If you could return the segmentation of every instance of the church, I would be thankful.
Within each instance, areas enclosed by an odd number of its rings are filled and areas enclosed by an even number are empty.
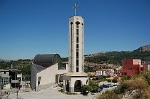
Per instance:
[[[66,63],[66,69],[64,70],[60,70],[58,69],[58,65],[60,58],[61,57],[57,54],[47,55],[39,55],[35,56],[34,61],[31,66],[31,85],[32,89],[39,90],[44,89],[53,85],[56,83],[59,83],[60,76],[63,83],[63,89],[64,91],[73,92],[79,92],[81,88],[83,85],[87,85],[89,81],[89,77],[88,76],[84,71],[84,20],[82,16],[77,16],[76,14],[76,10],[77,6],[76,3],[74,7],[75,11],[75,15],[70,17],[69,20],[69,61],[67,65]]]
[[[55,85],[55,84],[60,82],[61,81],[63,76],[62,75],[67,72],[68,72],[67,64],[66,63],[66,68],[64,69],[59,69],[60,62],[61,58],[59,54],[37,54],[34,58],[34,59],[31,65],[31,89],[37,91],[39,91]]]

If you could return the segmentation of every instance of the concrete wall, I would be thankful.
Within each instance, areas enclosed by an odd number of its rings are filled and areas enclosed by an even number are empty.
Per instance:
[[[81,86],[86,85],[88,85],[88,77],[71,77],[71,80],[69,86],[70,88],[70,92],[74,92],[74,86],[76,81],[79,80],[81,81]]]
[[[123,60],[123,69],[121,70],[122,74],[125,74],[130,76],[134,76],[135,74],[139,74],[141,71],[141,67],[142,69],[143,65],[141,65],[141,60],[139,59],[130,59],[128,60]]]
[[[150,71],[150,64],[148,64],[148,71]]]
[[[79,63],[79,72],[85,71],[84,70],[84,19],[80,16],[72,16],[74,17],[70,17],[69,22],[69,67],[70,65],[69,71],[72,72],[76,72],[76,68],[77,64],[76,62],[77,58],[76,52],[78,51],[79,53],[78,57]],[[79,27],[77,28],[76,23],[76,22],[80,22]],[[77,35],[77,29],[78,29],[79,30],[79,34]],[[78,41],[79,41],[77,44],[77,36],[78,36],[79,40]],[[77,49],[77,45],[79,46]]]
[[[141,65],[141,59],[133,59],[133,65]]]
[[[9,71],[5,70],[1,70],[3,71],[0,71],[0,76],[3,77],[9,77]],[[4,72],[5,72],[5,73],[4,74]]]
[[[68,72],[68,64],[66,64],[66,69],[61,69],[63,70],[59,69],[61,70],[57,70],[57,74],[63,74]]]
[[[32,62],[31,69],[31,88],[32,90],[36,90],[36,76],[37,72],[33,65],[34,65]]]
[[[55,84],[56,78],[56,74],[58,70],[58,64],[55,64],[45,69],[38,73],[37,72],[36,79],[37,79],[36,82],[36,86],[38,90],[39,90],[49,87],[51,84],[51,86]]]
[[[52,86],[57,82],[59,78],[58,79],[56,75],[60,74],[58,75],[68,72],[68,64],[66,64],[66,69],[62,70],[58,70],[58,65],[57,63],[53,65],[48,67],[48,68],[45,69],[39,72],[37,72],[33,65],[34,65],[34,63],[31,67],[31,87],[32,89],[37,91],[48,88],[48,87]]]

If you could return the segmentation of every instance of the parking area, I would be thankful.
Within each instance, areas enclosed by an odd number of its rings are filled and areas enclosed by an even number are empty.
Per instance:
[[[106,82],[100,82],[99,85],[100,90],[101,88],[100,93],[106,92],[105,91],[114,89],[115,88],[120,84],[118,83]]]

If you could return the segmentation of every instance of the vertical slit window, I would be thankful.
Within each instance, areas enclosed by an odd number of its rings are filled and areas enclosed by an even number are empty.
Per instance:
[[[79,58],[79,52],[76,52],[76,58]]]
[[[76,44],[76,48],[78,49],[79,48],[79,44]]]
[[[76,35],[79,36],[79,29],[76,29]]]
[[[79,72],[79,60],[77,58],[76,63],[76,72]]]
[[[79,66],[79,60],[77,58],[76,62],[76,66]]]
[[[76,67],[76,72],[79,72],[79,67]]]
[[[79,37],[77,35],[76,39],[76,43],[79,43]]]

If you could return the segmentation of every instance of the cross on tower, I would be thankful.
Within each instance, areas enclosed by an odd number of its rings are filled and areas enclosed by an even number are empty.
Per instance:
[[[73,7],[75,11],[75,15],[76,17],[77,9],[78,5],[75,3],[74,7]]]

